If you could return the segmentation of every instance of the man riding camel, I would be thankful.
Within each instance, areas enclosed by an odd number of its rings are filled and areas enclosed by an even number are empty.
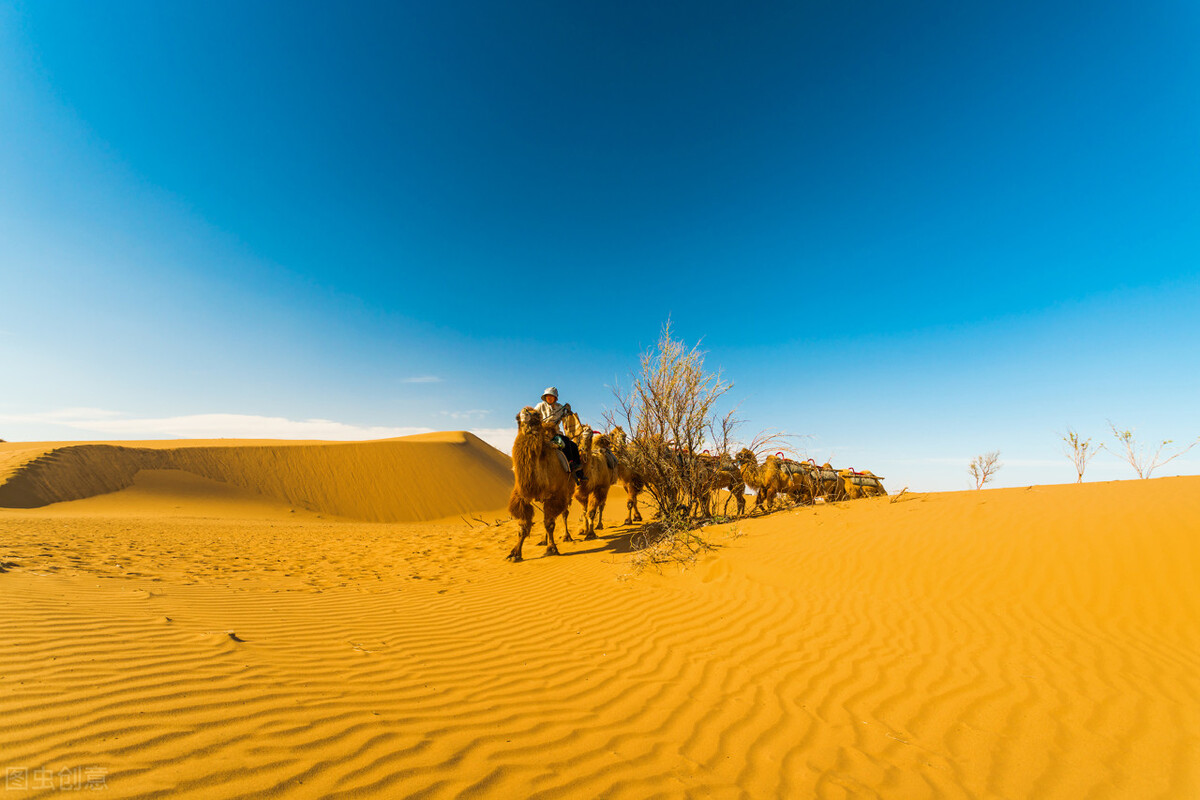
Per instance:
[[[586,479],[583,473],[579,450],[576,443],[562,434],[559,426],[563,417],[572,413],[569,404],[558,404],[558,391],[556,387],[550,386],[543,391],[542,399],[534,409],[540,414],[543,420],[553,422],[555,432],[552,440],[555,445],[562,449],[568,460],[577,484],[582,485]]]

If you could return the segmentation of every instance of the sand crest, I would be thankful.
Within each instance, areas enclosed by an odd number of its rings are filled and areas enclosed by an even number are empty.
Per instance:
[[[424,521],[504,506],[512,483],[509,458],[473,435],[462,431],[421,435],[368,442],[336,443],[222,440],[122,443],[0,443],[0,507],[30,508],[117,491],[132,486],[136,475],[143,470],[181,470],[238,487],[305,509],[369,521]]]

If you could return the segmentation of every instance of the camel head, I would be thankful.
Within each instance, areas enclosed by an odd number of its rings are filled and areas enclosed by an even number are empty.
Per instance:
[[[627,436],[624,430],[619,426],[614,426],[609,435],[614,446],[619,449],[624,447],[627,442]]]
[[[554,427],[553,423],[544,421],[538,411],[531,407],[527,406],[521,410],[516,417],[518,425],[519,431],[528,434],[540,433],[544,435],[553,432]]]
[[[579,443],[585,427],[576,413],[573,412],[564,416],[561,421],[563,432],[567,437]]]
[[[744,448],[737,453],[735,458],[737,462],[742,465],[750,465],[757,466],[757,459],[753,451],[747,448]]]

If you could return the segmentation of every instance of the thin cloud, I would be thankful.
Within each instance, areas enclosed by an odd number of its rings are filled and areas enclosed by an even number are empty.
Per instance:
[[[423,384],[444,382],[441,377],[430,375],[423,376],[414,376],[403,379],[402,383]]]
[[[128,417],[121,412],[102,409],[76,408],[23,414],[0,414],[0,423],[17,423],[51,425],[114,438],[295,439],[350,441],[392,438],[434,432],[433,428],[418,426],[361,426],[323,419],[296,420],[258,415],[216,413],[147,418]],[[507,455],[511,453],[512,445],[517,432],[515,428],[470,428],[470,432]]]
[[[214,413],[151,418],[129,418],[117,412],[94,409],[65,409],[31,414],[0,414],[0,422],[44,423],[113,436],[141,437],[226,438],[253,438],[355,440],[389,438],[431,432],[431,427],[360,426],[319,418],[301,420],[255,415]]]
[[[455,420],[467,420],[485,417],[491,413],[491,410],[472,409],[461,411],[440,411],[441,414]]]

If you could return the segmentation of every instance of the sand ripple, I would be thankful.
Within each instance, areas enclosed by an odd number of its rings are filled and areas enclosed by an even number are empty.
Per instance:
[[[512,527],[364,524],[315,519],[145,518],[3,511],[3,559],[20,564],[0,577],[0,719],[0,766],[104,768],[110,796],[235,797],[829,797],[1140,798],[1200,796],[1200,490],[1198,478],[880,499],[786,512],[742,524],[740,539],[712,532],[722,547],[689,573],[627,577],[627,529],[608,530],[600,541],[567,545],[561,558],[505,564]]]

